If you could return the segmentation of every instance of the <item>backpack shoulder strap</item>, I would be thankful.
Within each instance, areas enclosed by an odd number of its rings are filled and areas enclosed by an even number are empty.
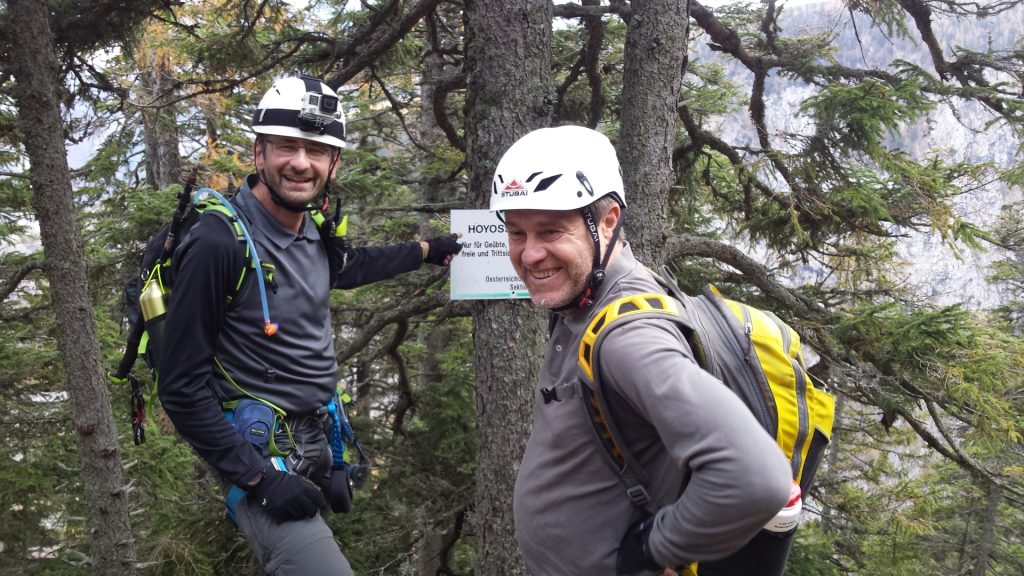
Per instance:
[[[680,311],[677,301],[663,294],[655,293],[641,293],[622,297],[608,304],[596,314],[582,336],[579,351],[579,364],[589,382],[595,379],[595,368],[594,361],[598,341],[603,339],[613,324],[617,326],[642,317],[662,317],[680,319]]]
[[[239,276],[234,285],[229,287],[226,301],[231,302],[240,291],[247,276],[251,263],[250,245],[246,240],[245,229],[246,225],[240,211],[233,213],[225,206],[214,198],[196,205],[196,210],[201,214],[211,213],[215,215],[228,226],[234,233],[241,252],[241,268]]]
[[[210,188],[202,188],[196,192],[192,202],[199,211],[212,211],[227,219],[244,241],[246,248],[246,256],[251,263],[251,267],[255,270],[264,321],[264,334],[269,337],[277,333],[278,324],[270,320],[268,299],[266,293],[266,282],[263,271],[264,267],[261,262],[254,242],[248,230],[243,215],[223,196]],[[240,286],[247,266],[243,266],[243,274],[236,286]]]
[[[648,477],[628,448],[621,433],[612,416],[600,378],[598,359],[598,352],[603,341],[613,328],[643,318],[661,318],[682,324],[685,333],[687,327],[678,302],[669,296],[657,293],[643,293],[623,297],[608,304],[595,315],[581,338],[578,354],[578,372],[581,385],[583,403],[597,440],[601,446],[606,462],[621,479],[626,486],[626,495],[635,506],[653,512],[652,503],[647,489]]]

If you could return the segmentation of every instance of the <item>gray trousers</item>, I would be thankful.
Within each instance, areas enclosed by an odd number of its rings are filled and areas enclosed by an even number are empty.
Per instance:
[[[330,529],[321,515],[308,519],[278,523],[256,506],[250,508],[244,497],[235,508],[238,524],[255,554],[262,564],[267,575],[276,576],[354,576],[348,561],[342,553]]]

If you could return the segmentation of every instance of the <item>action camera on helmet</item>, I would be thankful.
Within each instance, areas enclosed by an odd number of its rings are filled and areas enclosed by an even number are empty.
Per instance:
[[[252,130],[258,134],[277,135],[314,141],[337,148],[345,148],[345,120],[341,102],[334,90],[315,77],[303,75],[299,77],[288,77],[277,80],[262,98],[253,116]]]
[[[298,116],[298,122],[301,128],[323,134],[328,126],[337,119],[338,97],[314,92],[306,92],[302,101],[302,107]]]

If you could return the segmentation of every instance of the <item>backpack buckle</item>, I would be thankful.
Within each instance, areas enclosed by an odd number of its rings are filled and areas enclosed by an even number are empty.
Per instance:
[[[644,508],[650,501],[649,495],[645,488],[641,485],[637,485],[626,489],[627,496],[632,503],[639,508]]]

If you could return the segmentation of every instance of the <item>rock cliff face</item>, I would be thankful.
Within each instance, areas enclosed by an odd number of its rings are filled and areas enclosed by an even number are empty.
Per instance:
[[[899,243],[898,252],[904,263],[903,270],[919,294],[939,304],[963,303],[970,308],[990,307],[1006,301],[1010,294],[987,281],[991,263],[1008,255],[1001,249],[974,250],[964,246],[950,247],[937,235],[910,230],[898,230],[906,236]],[[942,105],[892,139],[889,145],[919,159],[937,154],[950,161],[989,162],[1004,169],[1016,163],[1021,143],[1005,125],[985,126],[993,117],[972,103],[955,110]],[[839,0],[826,0],[787,7],[781,16],[782,36],[800,36],[832,30],[837,36],[835,57],[839,63],[852,67],[874,67],[892,70],[890,63],[900,59],[935,74],[927,49],[923,44],[884,34],[865,17],[858,17],[855,24]],[[936,33],[943,46],[956,46],[982,52],[989,49],[1011,50],[1024,28],[1024,8],[982,21],[936,17]],[[786,150],[782,133],[807,134],[811,121],[797,112],[802,101],[816,92],[814,87],[774,75],[766,85],[768,121],[771,132],[780,136],[772,142]],[[995,181],[983,188],[966,193],[956,203],[957,215],[985,229],[993,223],[1002,205],[1021,200],[1021,191]],[[755,145],[755,136],[745,108],[720,120],[719,135],[731,143]],[[707,49],[706,42],[698,41],[693,47],[695,59],[718,60],[729,66],[728,76],[741,86],[749,85],[750,73]],[[817,271],[810,269],[799,271],[802,279],[813,282]],[[916,35],[910,22],[911,35]]]

